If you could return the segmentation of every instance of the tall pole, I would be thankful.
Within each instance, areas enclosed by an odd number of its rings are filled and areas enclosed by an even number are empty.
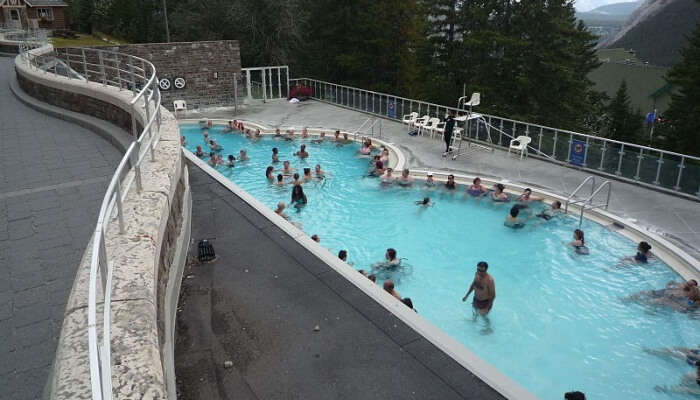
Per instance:
[[[162,0],[164,17],[165,27],[166,38],[166,42],[170,42],[170,36],[168,20],[167,7],[166,0]]]

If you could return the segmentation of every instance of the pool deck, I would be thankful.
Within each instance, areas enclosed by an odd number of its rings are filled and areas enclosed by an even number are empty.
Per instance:
[[[504,399],[501,395],[456,362],[351,283],[229,190],[197,167],[190,164],[190,181],[193,198],[192,238],[194,242],[211,237],[218,258],[212,263],[193,263],[185,272],[180,301],[175,355],[179,397],[183,399],[409,399]],[[194,244],[189,255],[197,255]]]
[[[383,120],[383,139],[393,143],[401,149],[406,156],[409,168],[430,169],[477,175],[526,185],[564,195],[571,193],[590,173],[533,158],[526,158],[521,161],[515,156],[501,150],[490,152],[476,151],[454,160],[443,158],[444,142],[425,136],[412,137],[407,135],[406,127],[397,122]],[[700,261],[700,202],[690,200],[640,186],[613,180],[612,194],[609,206],[609,211],[631,222],[635,222],[653,232],[661,235],[680,247],[696,259]],[[292,105],[284,100],[273,100],[263,104],[241,106],[235,116],[231,110],[206,110],[202,113],[188,112],[187,118],[198,118],[202,117],[228,119],[236,118],[253,121],[270,127],[285,126],[337,129],[355,131],[371,115],[318,101],[308,101]],[[597,177],[601,182],[607,178]]]
[[[40,398],[52,364],[68,298],[78,265],[94,229],[100,205],[109,181],[121,157],[119,150],[95,133],[76,125],[41,113],[23,104],[11,92],[10,83],[14,78],[14,58],[0,57],[0,166],[0,299],[0,398],[23,400]]]

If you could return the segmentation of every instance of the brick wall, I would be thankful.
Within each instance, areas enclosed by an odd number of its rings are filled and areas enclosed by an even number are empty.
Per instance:
[[[135,44],[117,46],[102,46],[98,47],[133,55],[147,59],[155,65],[159,79],[166,78],[171,79],[171,90],[162,90],[162,104],[171,111],[173,100],[183,99],[187,101],[188,108],[205,107],[211,105],[233,105],[233,91],[234,73],[240,77],[241,68],[239,42],[234,40],[216,41]],[[172,83],[177,76],[186,79],[186,88],[177,90]]]

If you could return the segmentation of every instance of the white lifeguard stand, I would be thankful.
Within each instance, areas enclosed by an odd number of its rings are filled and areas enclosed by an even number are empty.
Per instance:
[[[465,155],[474,150],[479,150],[493,152],[492,142],[490,132],[490,126],[482,114],[473,112],[473,107],[480,105],[480,92],[474,92],[470,97],[464,96],[459,98],[457,105],[459,115],[455,116],[455,121],[463,125],[462,129],[456,129],[453,133],[449,151],[453,160],[460,156]],[[486,131],[486,139],[487,145],[472,142],[468,140],[473,124],[476,124],[477,135],[482,124]],[[463,144],[466,139],[467,143]]]

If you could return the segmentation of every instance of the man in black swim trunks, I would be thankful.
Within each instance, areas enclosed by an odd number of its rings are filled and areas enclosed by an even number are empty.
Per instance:
[[[445,122],[444,133],[444,139],[446,147],[445,151],[442,156],[446,157],[450,150],[450,146],[453,133],[454,129],[455,123],[456,122],[454,118],[455,114],[454,111],[450,111],[447,117]]]
[[[486,262],[482,261],[477,264],[477,271],[474,280],[465,296],[462,299],[463,302],[467,300],[468,296],[474,291],[474,296],[472,304],[474,310],[475,316],[480,315],[485,317],[490,311],[493,305],[496,295],[494,278],[491,275],[487,273],[488,265]]]

